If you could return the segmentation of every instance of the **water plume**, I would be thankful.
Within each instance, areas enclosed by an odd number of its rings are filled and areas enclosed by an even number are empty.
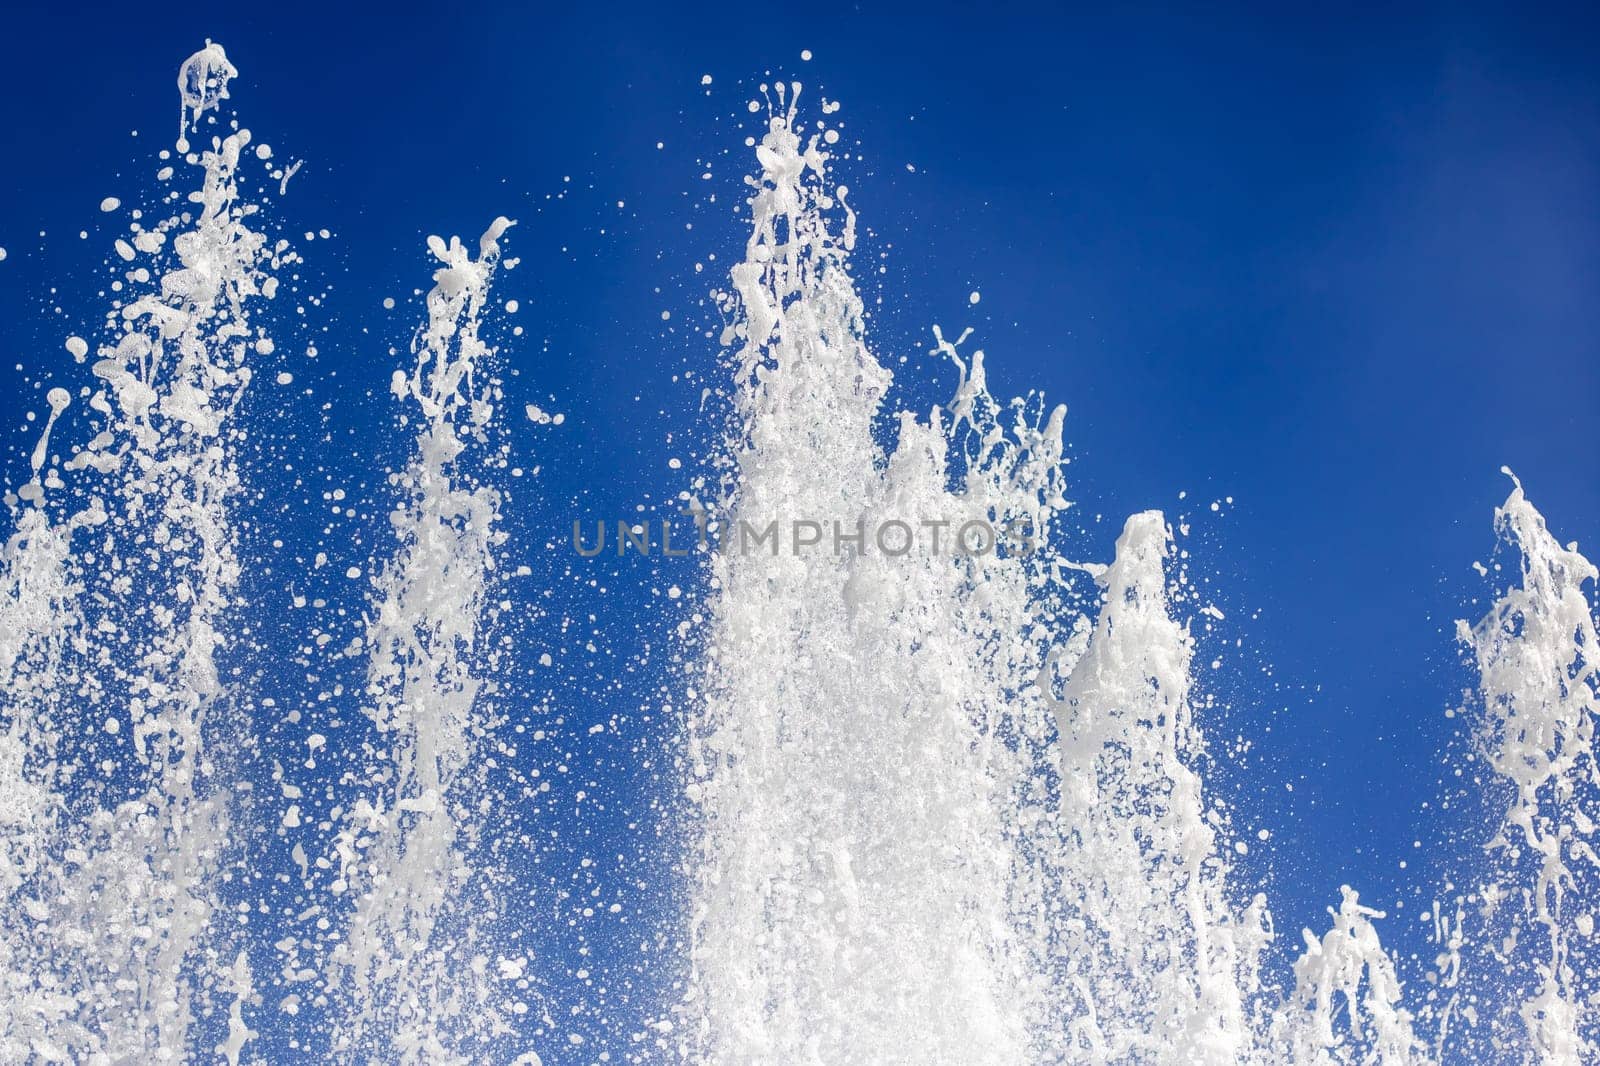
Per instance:
[[[1244,881],[1236,812],[1218,788],[1210,694],[1196,677],[1196,613],[1209,613],[1166,514],[1129,516],[1109,562],[1088,561],[1070,533],[1064,408],[1033,393],[1001,403],[970,335],[933,328],[927,363],[951,384],[948,403],[906,410],[877,346],[852,269],[858,220],[833,170],[839,127],[800,120],[799,84],[774,85],[748,183],[749,239],[717,302],[731,402],[720,450],[684,498],[705,499],[702,588],[668,593],[687,699],[605,678],[607,697],[688,707],[671,739],[682,803],[660,781],[656,735],[627,739],[682,833],[682,900],[650,883],[670,852],[616,857],[605,884],[587,839],[566,887],[540,865],[564,828],[542,765],[495,766],[530,657],[506,632],[509,611],[539,616],[506,579],[508,427],[490,300],[510,219],[496,218],[475,244],[432,237],[427,313],[390,385],[407,459],[388,476],[384,546],[345,578],[371,578],[346,641],[323,619],[295,664],[361,677],[304,698],[330,704],[299,785],[274,775],[289,808],[263,826],[242,749],[274,735],[256,711],[272,703],[238,664],[265,608],[247,599],[240,508],[250,495],[245,397],[274,344],[261,314],[299,255],[267,235],[243,174],[254,159],[281,191],[292,174],[224,110],[237,69],[210,41],[181,66],[178,159],[197,180],[129,219],[103,327],[65,345],[89,377],[45,392],[48,414],[27,443],[0,564],[0,1062],[273,1062],[293,1052],[343,1062],[683,1061],[696,1063],[1243,1064],[1584,1063],[1600,1053],[1594,949],[1600,657],[1593,563],[1554,537],[1518,482],[1495,518],[1504,556],[1489,612],[1457,632],[1476,679],[1467,707],[1474,747],[1458,761],[1492,822],[1423,917],[1437,952],[1431,963],[1385,947],[1386,914],[1345,884],[1323,928],[1280,940],[1269,885]],[[568,919],[592,1003],[554,1003],[543,951],[564,941],[545,913]],[[531,739],[558,743],[561,774],[583,742],[557,713]],[[280,832],[299,876],[252,851],[267,832]],[[508,830],[511,781],[544,835]],[[636,959],[590,958],[591,945],[632,938]],[[606,1013],[621,1002],[649,1019],[626,1027]],[[268,938],[271,921],[317,928]],[[532,424],[563,422],[527,403]]]
[[[1480,678],[1479,752],[1501,786],[1506,805],[1497,833],[1487,844],[1492,863],[1474,898],[1478,921],[1466,927],[1476,946],[1465,966],[1485,973],[1472,983],[1485,991],[1469,1018],[1489,1031],[1475,1046],[1503,1054],[1513,1048],[1519,1061],[1570,1064],[1590,1061],[1596,1053],[1597,1019],[1594,1001],[1593,911],[1600,860],[1592,843],[1600,772],[1594,753],[1595,720],[1600,713],[1600,646],[1593,606],[1583,589],[1597,582],[1597,568],[1573,546],[1561,546],[1517,482],[1494,521],[1504,544],[1517,553],[1519,584],[1507,587],[1477,624],[1458,623],[1459,637],[1471,654]]]
[[[1071,608],[1063,574],[1084,569],[1048,542],[1053,518],[1065,509],[1061,406],[1047,411],[1036,397],[1003,407],[987,393],[983,357],[936,333],[935,350],[957,369],[955,398],[923,419],[902,411],[892,446],[874,432],[891,374],[870,353],[848,261],[855,225],[844,190],[829,186],[824,133],[801,140],[791,97],[758,145],[750,241],[725,300],[737,393],[719,521],[736,531],[798,516],[818,519],[840,546],[839,530],[880,530],[899,521],[923,529],[919,550],[901,553],[873,538],[803,557],[798,542],[764,553],[724,549],[711,562],[713,630],[693,742],[691,792],[703,820],[694,917],[690,1057],[730,1061],[1134,1061],[1180,1039],[1207,1050],[1199,1061],[1231,1061],[1249,1040],[1245,1000],[1257,992],[1252,968],[1266,936],[1263,905],[1236,914],[1191,760],[1202,748],[1187,706],[1189,636],[1167,613],[1164,521],[1156,512],[1131,519],[1110,569],[1098,626]],[[959,533],[978,521],[993,529],[1029,529],[1028,541],[971,550]]]
[[[725,335],[738,388],[725,487],[713,516],[733,530],[813,519],[833,538],[906,517],[949,523],[941,552],[888,557],[867,538],[832,551],[720,552],[711,563],[713,629],[691,743],[691,794],[703,823],[694,876],[692,984],[680,1045],[693,1061],[1017,1061],[1026,1054],[1028,996],[1013,927],[1012,866],[1018,859],[1003,816],[1030,748],[1009,742],[1006,732],[1039,726],[1006,700],[1032,677],[1015,634],[1038,574],[1022,559],[949,553],[958,528],[977,517],[995,523],[1058,508],[1059,416],[1040,429],[1016,411],[1026,445],[1009,436],[976,390],[956,419],[936,410],[926,422],[903,416],[897,446],[886,452],[873,430],[891,376],[864,343],[861,302],[847,268],[855,231],[845,189],[828,185],[823,136],[798,133],[793,102],[773,118],[756,152],[763,171],[751,184],[752,233],[723,302],[737,317]],[[960,427],[973,450],[964,466],[951,462],[952,434]],[[845,214],[838,233],[827,216]]]
[[[1062,835],[1049,842],[1061,907],[1050,941],[1061,1018],[1066,1024],[1065,1050],[1089,1062],[1154,1061],[1183,1046],[1188,1062],[1239,1062],[1251,1052],[1260,998],[1259,959],[1273,933],[1263,895],[1238,908],[1222,843],[1223,811],[1207,803],[1194,763],[1206,750],[1191,701],[1193,641],[1187,627],[1172,616],[1165,565],[1171,536],[1159,511],[1129,517],[1110,567],[1100,576],[1105,595],[1085,649],[1066,675],[1059,700],[1048,696],[1056,727]]]
[[[232,417],[251,378],[251,358],[272,343],[251,324],[252,309],[276,289],[271,271],[295,259],[284,244],[274,247],[250,224],[257,207],[240,199],[238,169],[251,133],[237,128],[191,153],[186,138],[224,95],[233,71],[219,45],[210,44],[184,67],[205,70],[196,85],[206,106],[192,106],[188,95],[179,152],[201,175],[197,190],[169,197],[171,212],[116,243],[130,289],[110,310],[91,370],[97,382],[88,401],[100,428],[61,468],[91,478],[48,517],[37,477],[46,442],[34,454],[33,499],[8,547],[9,613],[19,621],[11,643],[34,672],[31,683],[6,686],[8,734],[25,738],[21,776],[32,800],[21,820],[49,830],[44,855],[7,887],[31,921],[7,924],[7,982],[14,991],[6,1027],[11,1057],[110,1062],[186,1059],[195,999],[225,970],[201,947],[216,907],[214,879],[225,847],[229,787],[207,738],[228,697],[217,663],[228,637],[239,570],[229,504],[240,491]],[[66,402],[53,392],[51,424]],[[82,356],[89,346],[75,337],[67,347]],[[54,465],[43,486],[63,484]],[[70,631],[70,656],[55,654]]]
[[[504,406],[489,361],[494,353],[479,334],[503,235],[512,223],[501,216],[481,235],[476,259],[459,239],[429,238],[429,250],[439,262],[427,300],[428,319],[413,343],[414,366],[394,372],[391,389],[417,419],[416,452],[403,472],[390,479],[402,500],[390,516],[397,551],[377,579],[365,640],[368,662],[365,710],[381,737],[382,755],[369,775],[370,791],[353,804],[335,844],[340,875],[332,891],[356,897],[348,932],[333,961],[348,974],[338,1050],[381,1061],[435,1063],[480,1061],[484,1050],[473,1043],[508,1032],[488,971],[491,960],[472,912],[492,909],[492,900],[463,898],[471,876],[461,835],[472,833],[478,817],[464,772],[487,723],[494,685],[482,676],[478,655],[487,620],[484,600],[495,578],[500,493],[474,482],[458,463]]]

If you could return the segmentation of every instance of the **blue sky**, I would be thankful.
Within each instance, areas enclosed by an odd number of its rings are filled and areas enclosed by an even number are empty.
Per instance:
[[[560,433],[510,430],[523,461],[546,469],[518,491],[520,536],[512,550],[537,568],[552,565],[542,539],[578,508],[591,515],[661,498],[680,487],[666,464],[703,438],[698,384],[673,379],[715,370],[705,296],[737,254],[752,86],[775,74],[843,100],[842,120],[861,155],[838,169],[867,228],[856,270],[872,305],[879,352],[910,357],[908,376],[935,374],[917,359],[931,324],[975,327],[997,395],[1038,388],[1068,405],[1083,553],[1103,561],[1127,512],[1157,506],[1196,519],[1189,546],[1241,646],[1204,680],[1228,704],[1208,723],[1217,737],[1246,736],[1254,745],[1244,767],[1222,766],[1217,787],[1232,791],[1271,842],[1252,849],[1246,876],[1270,878],[1283,928],[1320,922],[1344,881],[1377,903],[1427,901],[1435,890],[1412,842],[1440,830],[1421,807],[1441,796],[1441,760],[1455,727],[1443,715],[1467,681],[1451,638],[1456,617],[1477,616],[1485,587],[1470,565],[1490,555],[1492,510],[1518,475],[1562,540],[1600,534],[1600,33],[1579,7],[1281,9],[581,5],[561,12],[468,5],[378,14],[279,3],[253,10],[98,16],[62,4],[10,13],[0,92],[9,103],[0,173],[0,346],[4,347],[6,474],[21,478],[35,383],[56,372],[77,383],[60,342],[96,320],[111,229],[98,203],[149,191],[154,152],[176,132],[176,65],[208,37],[221,41],[241,71],[233,103],[280,156],[306,160],[273,214],[286,233],[331,230],[304,248],[310,289],[331,286],[301,339],[321,354],[291,365],[304,389],[264,390],[251,401],[316,419],[333,399],[323,462],[329,482],[356,483],[383,442],[386,382],[425,285],[427,233],[476,235],[498,213],[520,221],[507,244],[524,262],[499,283],[522,303],[520,338],[505,338],[517,404],[525,399],[568,415]],[[660,604],[636,574],[602,597],[563,578],[558,592],[611,636],[592,660],[557,671],[566,715],[579,723],[650,693],[625,690],[621,669],[651,634],[630,625]],[[650,786],[622,753],[594,754],[627,804],[644,804]],[[1458,843],[1421,848],[1446,865]]]

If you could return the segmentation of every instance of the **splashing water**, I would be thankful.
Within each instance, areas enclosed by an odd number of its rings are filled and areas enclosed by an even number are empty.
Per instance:
[[[814,518],[839,547],[848,534],[909,516],[935,535],[910,554],[871,538],[808,556],[780,536],[772,553],[726,550],[711,562],[715,622],[690,754],[703,835],[696,870],[692,987],[683,1047],[691,1061],[1149,1061],[1184,1046],[1189,1062],[1235,1062],[1255,1053],[1262,990],[1255,970],[1271,931],[1262,898],[1235,908],[1224,858],[1190,761],[1204,749],[1189,706],[1190,636],[1170,615],[1164,560],[1170,535],[1156,511],[1130,518],[1111,568],[1096,568],[1105,597],[1097,622],[1072,609],[1059,553],[964,550],[957,533],[975,520],[1000,529],[1023,521],[1042,538],[1063,508],[1062,409],[1014,402],[1009,427],[986,389],[982,351],[967,360],[938,332],[936,349],[958,368],[956,398],[923,421],[902,413],[896,446],[885,455],[873,424],[891,377],[869,352],[847,263],[855,226],[843,191],[828,187],[823,134],[801,143],[790,102],[759,144],[751,239],[726,301],[739,391],[719,520],[737,533]],[[826,215],[837,205],[846,215],[840,237],[830,232]]]
[[[367,631],[369,715],[384,739],[388,758],[370,777],[378,792],[357,802],[335,844],[341,876],[332,886],[335,893],[354,892],[357,901],[347,940],[334,957],[349,973],[351,1032],[341,1035],[337,1045],[383,1061],[439,1063],[476,1061],[451,1045],[506,1032],[485,977],[489,960],[472,921],[441,923],[446,905],[461,904],[469,873],[459,852],[459,819],[469,799],[462,776],[486,717],[489,694],[474,657],[484,624],[484,598],[495,567],[499,494],[491,487],[474,487],[455,471],[458,458],[502,406],[486,363],[493,354],[478,334],[500,248],[498,240],[513,223],[501,217],[482,235],[476,260],[458,239],[430,238],[429,249],[441,264],[427,299],[429,321],[416,338],[412,371],[395,370],[391,391],[421,409],[416,455],[396,484],[405,497],[390,517],[399,549],[377,584],[377,601]],[[463,913],[493,905],[478,898]]]
[[[183,63],[179,69],[178,82],[181,102],[179,132],[177,147],[180,152],[188,152],[187,132],[207,110],[220,110],[221,102],[229,97],[228,82],[239,74],[230,62],[222,46],[207,39],[205,47]]]
[[[1190,702],[1192,642],[1186,627],[1171,618],[1164,567],[1171,536],[1159,511],[1130,517],[1103,582],[1106,598],[1084,653],[1068,671],[1060,700],[1052,700],[1061,791],[1061,834],[1040,843],[1054,854],[1064,913],[1051,940],[1064,998],[1055,1005],[1070,1034],[1067,1045],[1090,1062],[1147,1061],[1178,1045],[1197,1063],[1237,1062],[1249,1050],[1250,1008],[1260,992],[1256,970],[1271,933],[1261,896],[1236,913],[1217,829],[1209,822],[1199,776],[1189,764],[1204,748]]]
[[[1372,919],[1385,917],[1382,912],[1360,905],[1358,893],[1343,885],[1339,909],[1328,908],[1333,927],[1319,939],[1309,930],[1302,931],[1306,949],[1295,963],[1293,990],[1287,1002],[1276,1010],[1269,1036],[1271,1051],[1279,1061],[1334,1064],[1357,1063],[1418,1063],[1427,1061],[1413,1032],[1411,1015],[1398,1005],[1402,991],[1393,963],[1382,946]]]
[[[518,998],[547,961],[539,918],[508,935],[509,889],[533,883],[503,843],[488,769],[508,708],[503,558],[507,496],[493,460],[508,401],[485,330],[509,219],[497,218],[475,245],[429,238],[436,267],[409,366],[392,374],[409,456],[387,481],[394,501],[357,638],[325,655],[361,665],[358,692],[333,692],[363,714],[308,750],[338,749],[327,818],[302,827],[298,804],[284,814],[299,875],[282,875],[296,913],[328,934],[264,944],[251,923],[252,846],[263,837],[238,750],[265,731],[247,673],[229,668],[254,609],[241,592],[242,404],[259,360],[275,349],[259,319],[297,253],[265,236],[239,176],[253,138],[222,114],[236,69],[211,41],[181,66],[179,155],[201,180],[115,246],[122,277],[96,343],[70,338],[95,431],[62,461],[51,442],[76,431],[69,388],[52,388],[0,557],[0,1062],[274,1061],[289,1052],[340,1062],[673,1061],[724,1063],[1585,1063],[1597,1055],[1593,734],[1600,698],[1593,564],[1554,538],[1517,483],[1495,521],[1519,579],[1458,635],[1478,674],[1476,750],[1495,823],[1430,915],[1439,956],[1419,981],[1380,942],[1383,915],[1348,885],[1286,973],[1274,973],[1271,900],[1237,876],[1232,811],[1207,788],[1206,702],[1193,677],[1195,593],[1161,512],[1131,515],[1107,566],[1075,559],[1066,541],[1065,407],[990,396],[983,353],[935,328],[930,354],[956,377],[951,401],[920,412],[889,407],[893,376],[873,352],[851,266],[857,219],[830,171],[837,129],[801,133],[798,84],[776,86],[749,183],[750,238],[719,302],[733,405],[719,458],[694,485],[710,540],[700,593],[678,607],[698,624],[681,739],[684,828],[681,987],[651,975],[652,1023],[599,1049],[555,1038],[564,1004]],[[324,1031],[305,1043],[278,1035],[305,1002]],[[299,164],[269,172],[280,190]],[[643,972],[596,977],[626,986]]]
[[[1488,847],[1496,862],[1476,898],[1486,956],[1476,964],[1492,969],[1497,987],[1485,992],[1479,1012],[1486,1013],[1494,1041],[1485,1043],[1485,1054],[1519,1047],[1524,1061],[1569,1064],[1591,1061],[1597,1052],[1593,997],[1596,972],[1590,947],[1599,859],[1591,843],[1600,770],[1595,764],[1594,735],[1600,708],[1600,644],[1593,608],[1583,592],[1600,574],[1574,547],[1561,547],[1517,484],[1496,517],[1497,531],[1520,553],[1521,586],[1508,590],[1476,625],[1458,624],[1461,641],[1471,650],[1481,678],[1483,713],[1480,742],[1484,760],[1509,793],[1502,824]]]
[[[1018,1061],[1027,1045],[1030,996],[1011,917],[1026,902],[1013,892],[1012,866],[1022,860],[1001,813],[1026,786],[1041,723],[1038,699],[1008,701],[1032,676],[1013,635],[1041,573],[1026,563],[996,556],[886,555],[865,539],[843,552],[801,553],[788,542],[794,521],[814,521],[834,543],[907,513],[948,523],[947,543],[967,521],[1035,518],[1060,505],[1051,463],[1060,451],[1060,412],[1041,430],[1017,412],[1016,432],[1008,437],[985,393],[974,393],[950,420],[938,411],[927,425],[903,418],[900,445],[884,457],[872,426],[890,376],[862,343],[861,304],[846,270],[854,223],[835,238],[823,216],[847,192],[823,189],[827,154],[795,133],[793,105],[773,121],[757,152],[764,170],[753,199],[754,231],[726,301],[743,313],[725,340],[740,342],[734,365],[740,389],[727,497],[715,513],[734,531],[780,527],[774,555],[727,552],[712,561],[714,636],[706,659],[705,698],[692,743],[693,795],[705,820],[694,905],[693,986],[684,1045],[693,1058],[720,1061]],[[964,426],[971,450],[958,489],[950,492],[952,434]],[[932,914],[963,916],[957,922],[929,922]]]
[[[7,924],[8,983],[14,991],[6,1030],[12,1057],[88,1061],[183,1060],[196,996],[209,990],[219,973],[199,949],[216,908],[214,880],[225,844],[229,792],[207,738],[228,710],[216,656],[225,643],[238,571],[228,505],[240,488],[229,422],[251,377],[249,358],[268,341],[250,326],[251,308],[276,288],[269,272],[295,258],[249,227],[255,207],[240,202],[236,172],[251,133],[240,128],[184,160],[202,171],[201,185],[177,212],[117,243],[122,260],[155,262],[158,280],[111,310],[92,371],[99,383],[88,402],[102,427],[64,466],[100,475],[83,504],[52,527],[38,478],[50,427],[33,455],[34,479],[18,496],[30,504],[7,551],[19,654],[5,698],[10,734],[23,754],[24,824],[49,827],[49,841],[22,846],[36,857],[7,885],[29,921]],[[91,708],[100,710],[106,738],[128,732],[132,753],[100,761],[104,785],[77,778],[97,745],[85,742]],[[200,71],[196,98],[215,105],[233,72],[220,46],[210,45],[184,66]],[[185,133],[197,127],[205,105],[186,109]],[[152,271],[136,265],[129,281],[146,283]],[[52,425],[68,397],[52,393]],[[51,759],[70,739],[74,758]],[[42,486],[62,487],[54,466]],[[61,655],[63,634],[71,636],[70,655]]]
[[[1595,1024],[1572,953],[1591,916],[1559,917],[1575,875],[1561,851],[1590,856],[1579,777],[1592,784],[1593,619],[1579,586],[1594,573],[1574,552],[1558,552],[1518,489],[1500,522],[1526,553],[1527,589],[1511,591],[1470,635],[1484,678],[1488,763],[1518,788],[1499,847],[1544,856],[1528,888],[1511,873],[1476,896],[1487,912],[1520,891],[1527,923],[1543,928],[1550,957],[1528,964],[1539,979],[1512,1019],[1487,1019],[1456,995],[1411,997],[1378,935],[1377,912],[1347,886],[1325,935],[1308,931],[1286,989],[1262,965],[1275,933],[1265,894],[1245,897],[1230,871],[1228,814],[1203,788],[1204,737],[1191,702],[1192,637],[1174,613],[1186,594],[1167,566],[1171,535],[1158,511],[1130,517],[1109,569],[1072,563],[1061,551],[899,553],[847,535],[890,519],[1007,522],[1026,515],[1042,531],[1062,509],[1061,409],[1032,422],[1022,400],[1009,427],[986,391],[982,352],[967,361],[936,331],[936,347],[959,371],[955,399],[923,420],[902,412],[894,446],[880,445],[874,424],[891,377],[870,352],[848,263],[856,218],[827,178],[826,130],[802,141],[783,85],[757,155],[751,238],[724,302],[737,392],[715,520],[725,531],[709,564],[712,626],[691,734],[689,791],[701,826],[694,878],[692,978],[679,1047],[689,1061],[930,1062],[1404,1063],[1491,1055],[1576,1063]],[[1458,915],[1442,967],[1452,989],[1495,946],[1469,940]],[[1096,575],[1099,604],[1080,608],[1061,576],[1074,569]],[[838,551],[803,554],[819,533],[793,519],[815,520]],[[1431,1051],[1417,1032],[1419,1021],[1440,1030]],[[758,539],[776,518],[775,544]]]

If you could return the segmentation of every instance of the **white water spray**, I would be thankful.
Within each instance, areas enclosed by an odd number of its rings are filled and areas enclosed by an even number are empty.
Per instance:
[[[1503,1054],[1516,1048],[1515,1060],[1565,1065],[1592,1061],[1596,1054],[1595,955],[1591,946],[1600,860],[1593,843],[1600,800],[1600,771],[1594,752],[1596,720],[1600,713],[1600,636],[1584,585],[1594,586],[1600,571],[1574,547],[1558,543],[1518,483],[1496,515],[1496,530],[1519,555],[1520,584],[1507,590],[1476,625],[1458,624],[1460,638],[1472,652],[1480,675],[1483,707],[1480,741],[1483,760],[1509,790],[1503,823],[1488,846],[1495,864],[1478,891],[1479,922],[1467,928],[1477,937],[1478,957],[1467,966],[1493,972],[1499,985],[1473,1014],[1483,1016],[1492,1037],[1481,1045]]]
[[[228,505],[240,489],[230,420],[251,377],[250,358],[263,340],[250,325],[250,310],[276,286],[268,271],[294,258],[249,226],[256,208],[240,200],[237,170],[250,133],[240,128],[185,158],[202,172],[201,185],[157,224],[135,224],[132,242],[117,242],[133,295],[113,308],[92,370],[100,385],[88,401],[102,427],[64,466],[100,475],[83,506],[51,527],[42,506],[24,513],[8,562],[15,581],[7,612],[20,617],[14,643],[35,672],[28,683],[6,687],[9,735],[24,738],[22,822],[49,831],[37,861],[7,883],[11,900],[30,920],[6,924],[8,1061],[185,1061],[195,1002],[221,974],[200,950],[216,905],[214,879],[224,847],[228,793],[207,740],[212,718],[227,711],[216,657],[226,643],[238,571]],[[186,89],[185,135],[222,96],[233,71],[219,45],[209,45],[184,68],[205,68],[194,107]],[[18,495],[38,503],[48,432],[68,399],[60,389],[51,392],[51,418],[32,460],[36,478]],[[65,632],[71,633],[71,657],[55,654]],[[54,467],[42,486],[62,487]]]
[[[1193,761],[1206,750],[1191,702],[1192,637],[1170,614],[1165,566],[1171,536],[1159,511],[1131,516],[1117,545],[1115,560],[1102,579],[1105,597],[1086,649],[1067,675],[1060,700],[1050,699],[1056,725],[1062,835],[1041,842],[1055,860],[1052,871],[1061,906],[1049,943],[1068,1058],[1089,1062],[1161,1061],[1179,1046],[1188,1062],[1221,1064],[1247,1059],[1253,1043],[1251,1012],[1260,996],[1259,958],[1272,934],[1264,897],[1237,908],[1218,829],[1226,825],[1218,808],[1208,808]]]
[[[1038,716],[1006,702],[1031,676],[1016,634],[1038,573],[1020,560],[947,554],[958,529],[971,518],[1037,517],[1058,507],[1059,414],[1039,429],[1016,412],[1018,437],[1007,435],[985,393],[970,392],[951,418],[936,410],[927,424],[903,417],[898,446],[887,456],[874,439],[873,422],[891,377],[862,342],[861,304],[847,270],[855,227],[842,190],[827,185],[821,135],[802,143],[790,104],[771,124],[757,151],[764,171],[752,186],[753,232],[727,301],[739,317],[724,341],[740,345],[734,362],[739,388],[728,491],[715,517],[733,529],[815,519],[831,538],[905,516],[948,522],[943,553],[888,557],[868,540],[839,552],[723,553],[712,562],[714,635],[707,653],[704,700],[691,743],[692,793],[705,824],[695,874],[693,985],[681,1047],[694,1062],[1016,1062],[1026,1056],[1031,995],[1014,930],[1013,866],[1021,861],[1005,819],[1034,743]],[[962,465],[951,462],[951,439],[961,428],[974,451]],[[827,216],[836,206],[846,212],[842,233],[831,232]],[[954,466],[964,477],[959,490],[947,489]]]
[[[502,216],[480,238],[476,259],[459,239],[429,238],[429,248],[440,264],[427,298],[428,320],[413,345],[414,367],[393,372],[392,392],[419,412],[416,455],[393,483],[403,498],[391,517],[397,553],[377,581],[376,601],[367,627],[369,715],[383,740],[384,755],[371,774],[372,793],[356,802],[336,843],[340,874],[335,893],[353,892],[357,900],[347,939],[334,960],[348,974],[346,1030],[337,1045],[368,1060],[435,1064],[480,1062],[483,1051],[472,1043],[510,1031],[494,995],[488,949],[470,915],[492,903],[464,896],[470,875],[461,837],[477,823],[463,775],[485,725],[494,687],[481,676],[477,655],[487,620],[484,600],[494,576],[500,494],[459,472],[458,461],[505,405],[487,362],[493,354],[479,332],[504,232],[513,224]],[[445,907],[452,905],[465,910],[446,923]]]
[[[833,129],[802,136],[795,86],[782,86],[757,149],[748,245],[723,295],[735,405],[710,515],[732,537],[706,563],[709,634],[694,672],[684,751],[689,801],[687,986],[649,1026],[592,1055],[723,1063],[1404,1063],[1479,1061],[1582,1064],[1597,1054],[1595,717],[1600,708],[1594,565],[1552,536],[1518,484],[1496,518],[1518,578],[1461,637],[1481,676],[1477,751],[1497,820],[1452,904],[1430,915],[1440,953],[1423,981],[1408,983],[1378,935],[1385,916],[1348,887],[1285,975],[1271,973],[1269,895],[1242,889],[1232,865],[1233,815],[1206,787],[1205,701],[1193,681],[1192,590],[1160,512],[1131,516],[1108,566],[1078,563],[1062,545],[1064,408],[989,395],[983,354],[935,329],[933,352],[958,378],[948,405],[882,418],[893,377],[872,351],[850,265],[857,221],[829,171]],[[236,69],[210,41],[180,68],[180,155],[203,176],[157,223],[138,222],[116,248],[122,277],[83,392],[98,430],[63,461],[51,444],[73,429],[67,388],[51,388],[0,564],[0,1062],[241,1062],[284,1051],[276,1029],[302,993],[263,1003],[270,982],[310,989],[328,1024],[306,1053],[352,1062],[539,1062],[527,1032],[559,1024],[503,991],[543,963],[532,949],[503,955],[504,892],[520,870],[484,870],[494,804],[480,768],[502,709],[503,656],[489,641],[500,608],[503,489],[471,471],[508,405],[481,332],[508,219],[497,218],[475,247],[430,238],[438,265],[410,365],[390,382],[416,438],[408,464],[391,477],[393,541],[354,650],[367,664],[359,702],[375,739],[315,735],[348,756],[314,860],[295,842],[304,910],[327,928],[326,954],[304,967],[292,937],[282,975],[253,972],[250,922],[227,920],[222,887],[248,826],[226,737],[252,727],[224,660],[247,623],[233,505],[241,492],[239,404],[270,342],[252,316],[295,253],[264,238],[239,190],[249,131],[212,135]],[[1022,541],[971,543],[978,528],[1027,531]]]

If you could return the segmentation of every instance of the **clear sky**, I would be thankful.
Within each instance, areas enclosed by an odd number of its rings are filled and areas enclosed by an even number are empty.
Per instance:
[[[543,573],[572,513],[612,514],[682,487],[667,463],[707,434],[687,371],[716,372],[705,295],[743,248],[738,217],[754,86],[776,74],[837,98],[853,158],[838,164],[866,230],[856,261],[881,358],[936,383],[937,368],[918,361],[932,324],[975,327],[997,396],[1036,388],[1066,404],[1084,556],[1105,561],[1126,513],[1153,506],[1195,518],[1187,546],[1229,620],[1197,660],[1223,704],[1206,724],[1215,736],[1252,742],[1242,766],[1225,759],[1216,779],[1271,836],[1244,861],[1245,877],[1269,878],[1281,928],[1318,924],[1344,882],[1380,906],[1433,899],[1435,869],[1455,862],[1422,805],[1436,801],[1465,674],[1452,639],[1454,619],[1480,614],[1493,511],[1515,470],[1559,537],[1593,548],[1600,524],[1600,36],[1585,6],[1261,8],[1032,10],[1007,4],[872,6],[474,5],[368,8],[284,3],[194,9],[36,5],[6,13],[0,123],[0,368],[9,479],[22,478],[39,384],[80,383],[61,342],[102,314],[101,269],[115,232],[99,201],[149,196],[155,155],[176,133],[175,68],[210,36],[241,70],[232,101],[245,125],[303,167],[271,214],[287,234],[331,230],[302,248],[320,305],[306,305],[296,386],[254,396],[258,433],[274,407],[329,421],[321,478],[380,494],[387,379],[415,321],[427,233],[477,235],[497,213],[520,219],[507,247],[524,262],[501,282],[525,334],[504,339],[516,398],[567,414],[559,433],[518,424],[513,445],[540,476],[517,488],[515,559]],[[650,701],[660,664],[625,670],[653,633],[630,622],[661,609],[649,581],[623,569],[604,595],[563,576],[555,596],[606,635],[592,656],[557,670],[555,701],[575,728]],[[645,725],[613,751],[573,750],[630,810],[647,807],[650,782],[636,768]],[[305,509],[281,520],[315,528],[326,516]]]

